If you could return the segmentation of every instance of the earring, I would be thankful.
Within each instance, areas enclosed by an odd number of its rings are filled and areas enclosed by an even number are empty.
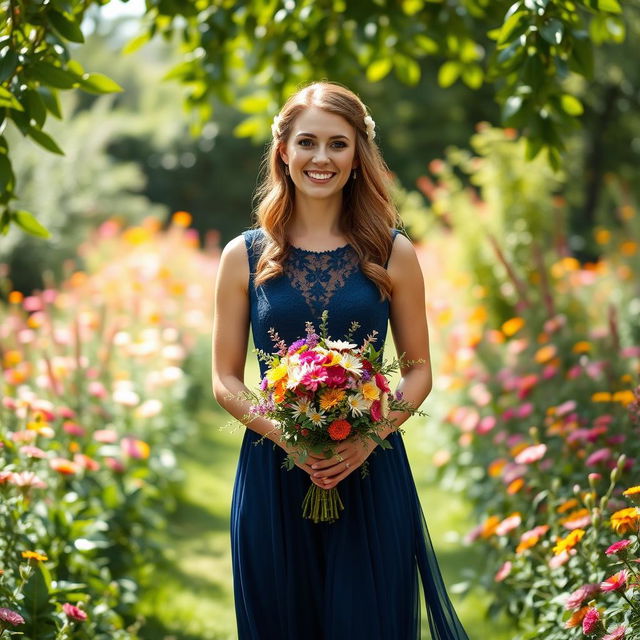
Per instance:
[[[352,178],[354,181],[357,177],[357,172],[355,168],[352,172]]]
[[[286,175],[290,175],[289,168],[287,164],[285,163],[284,167],[285,173]]]

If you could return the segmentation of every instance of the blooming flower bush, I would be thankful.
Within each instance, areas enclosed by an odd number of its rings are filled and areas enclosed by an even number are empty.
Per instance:
[[[0,326],[0,363],[2,367],[2,399],[0,411],[0,633],[19,632],[33,638],[137,638],[134,604],[139,582],[146,579],[144,566],[158,549],[151,532],[162,527],[180,478],[172,448],[184,438],[188,423],[184,408],[191,388],[182,366],[197,337],[208,332],[211,298],[200,274],[214,271],[216,256],[198,251],[194,236],[186,229],[188,214],[180,213],[165,233],[153,219],[140,228],[123,230],[113,220],[105,224],[83,251],[88,270],[70,272],[65,282],[25,297],[13,290],[7,277],[2,282],[8,301]]]
[[[420,186],[430,198],[435,221],[428,233],[432,241],[421,257],[431,278],[430,308],[436,340],[444,344],[442,364],[436,375],[436,393],[455,398],[444,417],[454,436],[433,458],[444,482],[464,490],[477,507],[478,523],[467,535],[467,542],[485,547],[488,567],[483,575],[470,574],[466,587],[479,583],[494,593],[491,615],[505,610],[522,629],[521,638],[637,638],[640,630],[637,614],[637,564],[638,508],[627,501],[636,489],[640,451],[640,338],[637,321],[638,246],[630,238],[638,237],[640,226],[634,208],[625,201],[618,206],[619,230],[596,228],[593,239],[603,255],[595,262],[582,262],[571,256],[563,223],[563,202],[550,192],[557,178],[547,181],[535,167],[526,166],[514,135],[484,128],[475,140],[478,156],[452,150],[447,160],[431,163],[435,180],[425,177]],[[462,185],[454,168],[468,173],[478,192]]]

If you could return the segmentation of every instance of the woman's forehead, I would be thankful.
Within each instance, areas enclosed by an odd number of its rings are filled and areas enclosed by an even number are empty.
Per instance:
[[[317,107],[309,107],[301,112],[296,118],[293,124],[292,133],[294,136],[304,133],[311,133],[319,137],[330,137],[340,135],[349,137],[353,137],[355,133],[354,129],[345,118],[337,114],[326,111]]]

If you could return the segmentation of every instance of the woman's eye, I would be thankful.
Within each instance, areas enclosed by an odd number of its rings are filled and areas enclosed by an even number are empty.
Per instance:
[[[308,146],[313,143],[312,142],[310,139],[302,139],[299,141],[299,145],[304,146]],[[307,144],[308,143],[310,144]]]

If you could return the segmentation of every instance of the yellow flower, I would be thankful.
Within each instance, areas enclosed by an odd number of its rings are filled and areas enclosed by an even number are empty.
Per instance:
[[[507,463],[507,459],[501,458],[493,461],[489,464],[488,469],[488,473],[490,477],[499,477],[502,473],[503,470]]]
[[[377,386],[374,381],[368,381],[362,385],[360,390],[362,394],[365,399],[373,401],[379,399],[380,390]]]
[[[519,491],[525,484],[525,480],[521,477],[520,477],[513,480],[508,486],[506,490],[507,494],[513,495]]]
[[[272,385],[279,381],[283,379],[287,374],[288,367],[286,362],[282,362],[273,368],[268,370],[266,374],[267,379],[270,385]]]
[[[632,487],[631,487],[627,489],[623,492],[623,495],[627,496],[640,494],[640,485]]]
[[[625,241],[620,244],[620,251],[623,255],[630,256],[634,255],[637,250],[637,243],[632,241]]]
[[[515,317],[508,320],[503,323],[502,328],[503,333],[507,336],[512,336],[524,326],[525,322],[523,318],[519,317]]]
[[[625,390],[621,391],[614,392],[612,399],[614,402],[618,402],[624,405],[630,404],[635,401],[635,397],[633,391],[629,390]]]
[[[321,394],[319,401],[320,407],[323,409],[329,409],[339,404],[343,399],[345,395],[345,391],[341,389],[333,388],[329,388]]]
[[[483,524],[481,534],[480,534],[482,538],[489,538],[494,534],[497,527],[501,520],[498,516],[493,515],[488,518]]]
[[[16,350],[7,350],[4,355],[4,364],[5,368],[9,368],[14,366],[18,364],[22,361],[22,355],[20,351]]]
[[[619,536],[635,530],[640,522],[640,511],[635,507],[630,507],[618,511],[612,514],[610,519],[612,527]]]
[[[581,341],[577,342],[573,345],[572,350],[574,353],[578,353],[589,352],[591,349],[591,344],[587,341]]]
[[[534,356],[535,361],[539,363],[543,363],[547,362],[555,356],[557,351],[555,345],[546,345],[538,350]]]
[[[570,532],[566,537],[558,539],[556,544],[553,549],[554,554],[558,555],[565,551],[568,551],[574,547],[575,547],[585,534],[585,531],[582,529],[577,529]]]
[[[25,558],[28,559],[33,559],[39,561],[45,561],[48,559],[46,555],[33,551],[23,551],[21,555]]]
[[[611,236],[611,232],[607,229],[601,228],[595,228],[594,233],[595,239],[598,244],[607,244],[610,240]]]
[[[612,401],[612,396],[610,392],[597,392],[593,394],[592,394],[591,398],[592,402],[608,402]]]

